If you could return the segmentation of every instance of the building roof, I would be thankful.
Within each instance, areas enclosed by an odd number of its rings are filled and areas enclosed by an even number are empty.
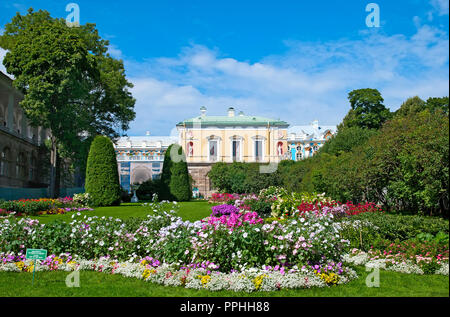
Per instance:
[[[192,126],[197,124],[204,126],[265,126],[269,125],[271,126],[288,127],[289,125],[287,122],[279,120],[257,116],[250,116],[241,114],[236,116],[209,116],[203,115],[196,117],[188,119],[178,123],[177,126]]]
[[[170,136],[149,136],[128,136],[119,138],[115,143],[115,148],[156,148],[167,147],[174,143],[178,143],[178,137]]]
[[[311,140],[309,139],[317,140],[321,140],[325,139],[325,135],[329,130],[333,134],[335,134],[337,130],[337,126],[320,126],[317,120],[308,125],[300,126],[293,126],[289,128],[287,132],[288,136],[288,139],[298,139]]]

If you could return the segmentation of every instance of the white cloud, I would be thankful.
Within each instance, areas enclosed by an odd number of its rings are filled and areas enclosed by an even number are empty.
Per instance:
[[[324,124],[338,124],[349,110],[347,95],[350,90],[369,87],[378,89],[382,94],[388,107],[395,110],[409,97],[417,95],[422,98],[448,95],[448,33],[426,25],[418,27],[416,34],[410,37],[399,35],[387,36],[376,32],[362,33],[359,40],[344,40],[325,42],[286,42],[289,49],[286,54],[267,57],[259,62],[253,63],[221,56],[220,52],[198,45],[186,48],[175,58],[157,58],[138,63],[125,60],[125,65],[135,86],[133,94],[137,100],[137,120],[131,124],[130,134],[139,134],[149,130],[154,134],[166,134],[178,121],[198,115],[200,106],[207,106],[209,114],[224,115],[228,107],[232,106],[249,114],[280,118],[292,124],[305,124],[317,119]]]
[[[430,2],[433,7],[438,13],[441,16],[450,14],[449,13],[449,0],[431,0]]]
[[[113,57],[117,59],[121,59],[123,58],[123,54],[121,50],[115,45],[114,44],[110,44],[108,47],[108,53]]]
[[[6,71],[6,69],[4,65],[3,64],[3,60],[7,52],[7,51],[1,48],[0,49],[0,71],[5,74],[10,76],[11,77]]]

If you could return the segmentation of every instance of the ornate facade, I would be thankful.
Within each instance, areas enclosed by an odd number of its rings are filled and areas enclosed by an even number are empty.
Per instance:
[[[313,156],[326,141],[336,133],[336,126],[319,126],[319,122],[317,120],[306,126],[293,126],[288,129],[288,145],[289,159],[297,161]]]
[[[270,172],[276,170],[276,164],[282,160],[299,160],[307,158],[315,154],[320,147],[336,132],[336,126],[320,126],[317,120],[307,126],[294,126],[289,129],[289,124],[284,121],[250,115],[246,115],[241,111],[237,116],[234,108],[229,108],[226,116],[210,116],[206,114],[206,107],[201,107],[199,116],[182,121],[177,124],[178,137],[122,137],[115,144],[122,187],[130,191],[130,185],[158,178],[162,170],[164,153],[170,144],[179,144],[185,153],[189,171],[194,181],[194,191],[203,196],[209,196],[212,190],[210,181],[207,175],[214,163],[219,162],[230,163],[235,162],[262,163],[262,172]]]
[[[132,184],[137,184],[152,179],[158,179],[161,173],[165,152],[170,145],[174,143],[178,143],[178,139],[171,137],[166,137],[150,136],[148,132],[146,136],[138,137],[123,137],[118,139],[115,143],[115,147],[117,158],[121,187],[129,192]]]
[[[0,187],[14,188],[23,187],[40,187],[45,186],[45,181],[38,174],[41,157],[39,146],[47,137],[47,132],[43,129],[39,127],[31,127],[28,123],[27,119],[19,104],[23,97],[21,93],[12,86],[12,80],[7,76],[0,72]]]
[[[207,116],[205,107],[201,107],[199,116],[185,120],[176,125],[179,135],[179,143],[185,152],[189,171],[200,194],[207,197],[211,190],[211,185],[207,175],[212,165],[217,162],[229,163],[234,162],[253,162],[264,163],[268,165],[267,169],[270,170],[271,163],[275,164],[288,157],[287,150],[287,133],[288,123],[280,120],[248,115],[241,112],[236,116],[234,108],[229,108],[226,116]]]

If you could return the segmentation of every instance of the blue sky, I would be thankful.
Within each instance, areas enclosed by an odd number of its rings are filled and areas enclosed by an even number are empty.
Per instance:
[[[124,61],[128,78],[135,86],[131,92],[137,100],[136,107],[137,118],[131,125],[128,135],[139,135],[148,130],[154,135],[168,135],[178,121],[198,115],[200,106],[206,106],[209,114],[218,115],[225,114],[229,105],[247,114],[279,118],[293,125],[307,124],[316,119],[324,125],[334,125],[340,122],[350,108],[346,97],[351,90],[361,88],[376,88],[383,94],[386,106],[395,111],[405,99],[417,95],[424,99],[433,96],[448,96],[449,73],[448,0],[366,1],[362,0],[320,1],[281,0],[201,1],[197,0],[127,1],[83,1],[73,1],[80,6],[80,23],[96,23],[101,36],[110,41],[110,54]],[[27,7],[47,10],[55,17],[66,17],[65,6],[72,1],[53,0],[39,1],[0,1],[0,29],[18,11],[25,14]],[[369,2],[376,2],[380,8],[380,28],[368,28],[365,23],[368,13],[364,10]],[[0,50],[0,60],[6,52]]]

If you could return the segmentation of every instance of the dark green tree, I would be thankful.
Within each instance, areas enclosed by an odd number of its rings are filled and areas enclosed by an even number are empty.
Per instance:
[[[394,114],[396,116],[407,116],[411,114],[416,114],[426,109],[427,107],[427,103],[417,96],[415,96],[407,99]]]
[[[352,127],[357,126],[362,128],[377,129],[381,128],[384,122],[391,117],[391,112],[383,104],[383,99],[378,90],[367,88],[365,89],[360,89],[351,91],[348,96],[349,101],[351,106],[350,110],[344,119],[343,122],[339,128],[342,126],[347,127]]]
[[[169,186],[170,192],[176,201],[189,201],[192,197],[191,181],[190,179],[185,155],[182,150],[181,146],[177,146],[179,158],[172,163],[171,174]]]
[[[327,153],[333,155],[339,155],[345,152],[349,152],[355,147],[363,144],[372,136],[378,132],[373,129],[369,129],[356,126],[351,127],[342,127],[338,130],[337,134],[325,143],[321,149],[320,147],[319,153]]]
[[[426,104],[428,109],[432,112],[434,112],[439,109],[444,113],[448,115],[449,113],[449,98],[448,96],[446,97],[432,97],[427,100]]]
[[[86,184],[85,186],[86,192],[90,194],[94,206],[108,206],[120,204],[121,196],[121,190],[117,165],[116,155],[112,141],[107,136],[97,136],[92,142],[87,161],[86,178]]]
[[[123,62],[114,59],[107,53],[109,42],[100,38],[94,24],[88,24],[77,27],[68,27],[64,19],[52,18],[47,11],[29,9],[26,15],[17,14],[4,28],[4,33],[0,37],[0,46],[7,51],[3,62],[8,73],[14,76],[13,85],[25,94],[20,104],[32,126],[42,126],[50,132],[50,149],[51,153],[50,184],[51,195],[56,196],[59,191],[58,176],[59,148],[63,147],[70,158],[86,157],[77,153],[84,139],[100,134],[116,138],[120,129],[127,130],[129,122],[135,118],[134,107],[135,101],[128,90],[132,85],[126,80]]]
[[[192,198],[191,179],[189,174],[185,155],[181,147],[177,144],[171,144],[168,148],[165,154],[164,159],[160,185],[160,189],[161,199],[167,200],[184,201],[188,201]]]
[[[174,143],[167,148],[167,149],[165,153],[164,158],[161,176],[160,183],[160,199],[163,200],[170,200],[170,201],[174,200],[173,196],[170,193],[170,187],[171,171],[173,164],[171,157],[172,147],[173,149]]]

